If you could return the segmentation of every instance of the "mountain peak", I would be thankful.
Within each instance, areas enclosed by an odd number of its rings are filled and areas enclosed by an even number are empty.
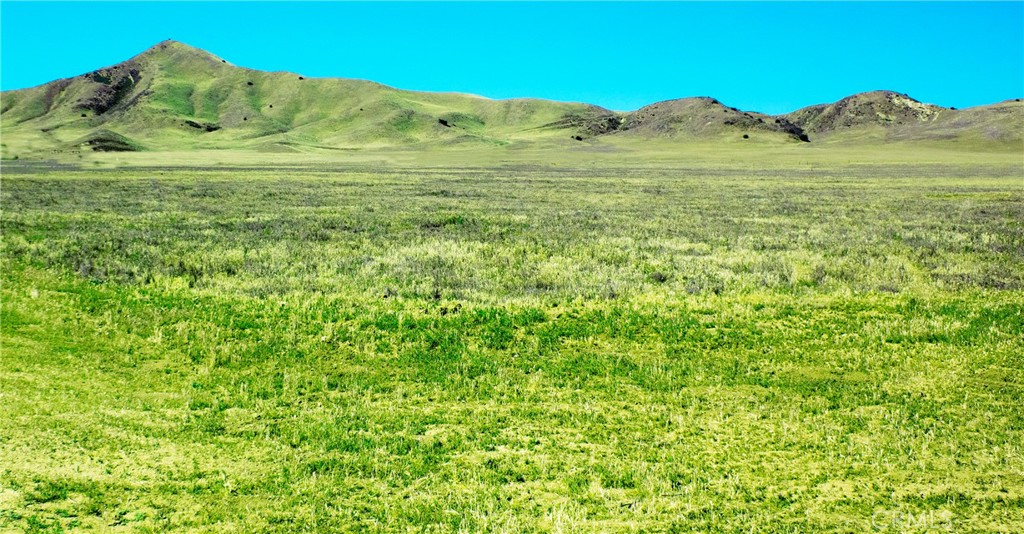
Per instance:
[[[916,103],[921,105],[921,102],[911,97],[907,94],[891,90],[874,90],[854,94],[841,99],[840,102],[845,101],[895,101]]]
[[[155,44],[128,61],[136,61],[148,59],[161,63],[169,61],[173,62],[192,61],[196,60],[223,63],[228,62],[204,50],[179,41],[168,39]]]
[[[142,54],[151,53],[157,53],[168,49],[177,50],[185,50],[203,53],[206,54],[204,50],[192,46],[182,42],[171,39],[166,39],[155,44],[143,51]]]

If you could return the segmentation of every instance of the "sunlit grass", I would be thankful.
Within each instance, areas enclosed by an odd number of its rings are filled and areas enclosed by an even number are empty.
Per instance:
[[[866,165],[821,169],[781,165],[757,172],[708,164],[704,166],[618,170],[517,167],[473,169],[138,170],[5,174],[3,186],[3,301],[0,387],[0,526],[8,529],[182,531],[481,531],[844,532],[925,530],[892,522],[901,513],[960,531],[1015,531],[1024,526],[1020,340],[1024,331],[1024,197],[1014,165]]]

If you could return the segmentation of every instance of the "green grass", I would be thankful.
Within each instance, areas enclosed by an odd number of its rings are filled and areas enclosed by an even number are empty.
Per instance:
[[[192,117],[196,115],[192,98],[196,88],[190,83],[184,82],[171,83],[159,88],[155,91],[155,95],[152,100],[153,104],[177,115],[187,117]],[[204,97],[207,101],[211,99],[208,92]]]
[[[78,530],[274,532],[316,531],[547,532],[923,532],[1014,532],[1024,528],[1023,422],[1018,400],[1024,386],[1024,195],[1019,164],[993,156],[969,164],[935,160],[924,151],[901,163],[850,164],[807,151],[736,160],[723,153],[662,165],[592,164],[588,154],[566,155],[560,165],[490,164],[436,167],[451,155],[423,153],[418,167],[371,163],[383,155],[358,154],[352,162],[228,168],[92,169],[143,155],[109,155],[81,168],[5,164],[2,194],[2,311],[0,325],[0,530]]]

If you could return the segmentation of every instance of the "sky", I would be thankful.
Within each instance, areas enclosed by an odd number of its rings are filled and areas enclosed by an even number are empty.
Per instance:
[[[769,113],[781,113],[869,90],[890,89],[940,106],[971,107],[1024,96],[1024,2],[970,3],[808,3],[666,3],[469,3],[290,3],[16,2],[0,1],[0,86],[4,90],[29,87],[121,62],[167,38],[207,50],[239,66],[271,71],[285,70],[309,76],[368,79],[403,89],[472,93],[493,98],[532,97],[592,103],[622,112],[657,101],[690,96],[713,96],[730,106]]]

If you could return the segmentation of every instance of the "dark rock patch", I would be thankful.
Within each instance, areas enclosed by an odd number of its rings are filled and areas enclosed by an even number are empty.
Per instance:
[[[90,110],[99,115],[123,103],[126,98],[134,89],[141,79],[141,74],[134,64],[125,64],[123,69],[104,69],[88,74],[87,79],[95,83],[90,95],[79,100],[75,107],[79,109]]]
[[[190,120],[186,120],[185,124],[193,128],[205,130],[207,132],[211,132],[219,130],[221,126],[211,123],[201,123],[194,121]]]
[[[623,121],[619,116],[610,114],[605,110],[596,107],[594,111],[575,112],[564,115],[560,120],[543,125],[543,128],[564,128],[577,130],[580,136],[595,136],[615,132],[622,127]],[[570,137],[576,138],[575,134]]]
[[[665,283],[670,278],[665,274],[659,271],[656,271],[649,276],[649,278],[652,282],[660,284]]]
[[[774,121],[781,129],[782,131],[803,142],[811,142],[805,131],[801,127],[785,118],[778,118]]]

